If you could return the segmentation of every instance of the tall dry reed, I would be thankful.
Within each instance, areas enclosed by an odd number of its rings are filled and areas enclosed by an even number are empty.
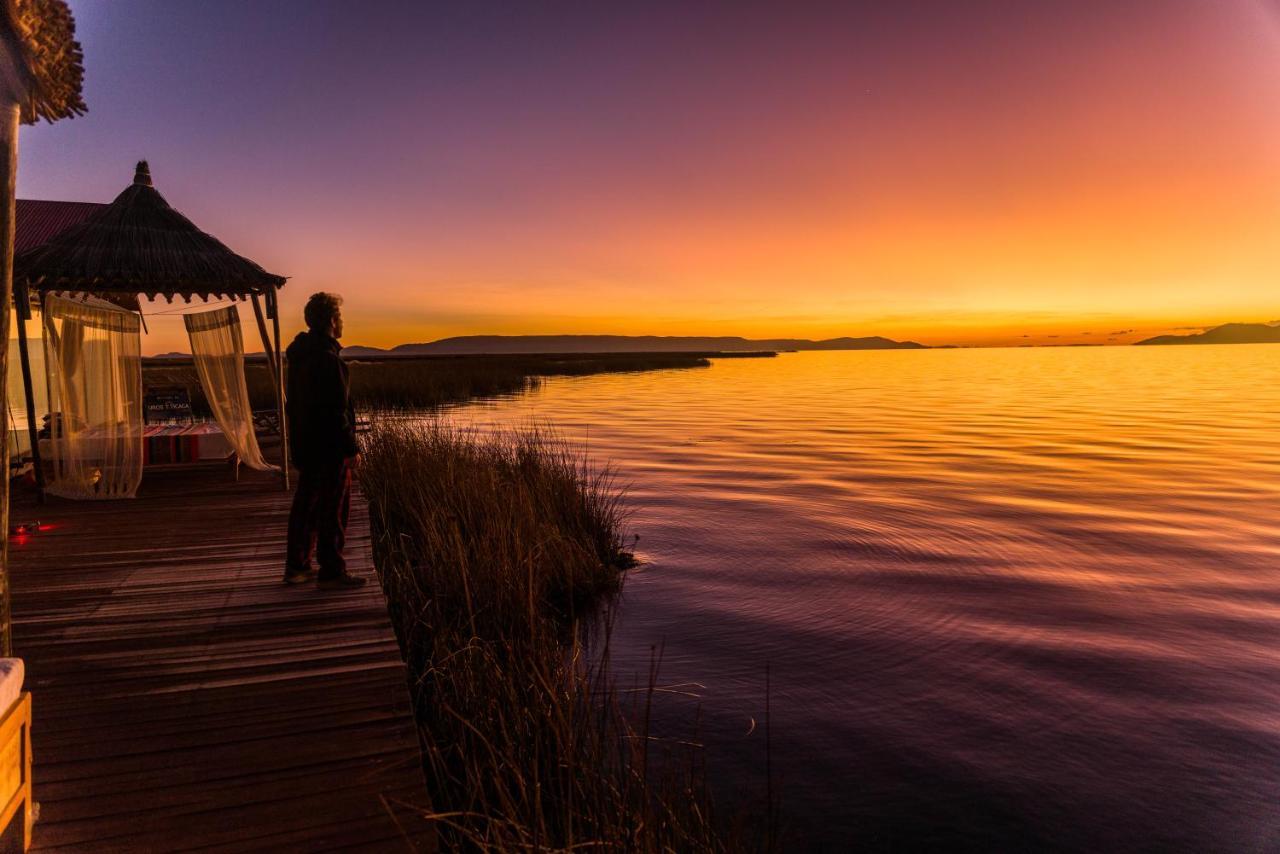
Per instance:
[[[636,695],[642,708],[629,714],[607,675],[608,611],[599,600],[621,585],[621,567],[630,561],[623,538],[624,511],[610,474],[590,468],[584,458],[540,432],[519,432],[484,441],[436,423],[379,422],[365,439],[359,477],[371,511],[376,561],[410,673],[433,809],[444,846],[486,851],[598,850],[718,852],[731,848],[713,820],[699,758],[656,755],[643,710],[652,693]]]

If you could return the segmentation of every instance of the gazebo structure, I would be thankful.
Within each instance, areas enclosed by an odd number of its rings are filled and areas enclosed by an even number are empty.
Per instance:
[[[286,487],[288,482],[288,449],[284,403],[280,329],[277,293],[286,279],[237,254],[172,208],[153,186],[147,161],[138,162],[133,182],[111,202],[39,246],[22,253],[14,261],[15,301],[22,319],[30,318],[32,306],[41,306],[49,294],[88,294],[137,311],[140,296],[172,302],[178,295],[188,302],[193,298],[251,300],[273,382],[283,448]],[[18,323],[18,337],[31,445],[38,483],[43,488],[27,337],[24,323]],[[271,321],[273,335],[268,333],[267,320]]]

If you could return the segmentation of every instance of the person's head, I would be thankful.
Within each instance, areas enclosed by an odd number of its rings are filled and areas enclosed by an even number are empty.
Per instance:
[[[341,296],[332,293],[318,292],[310,297],[304,309],[304,319],[310,331],[329,334],[336,339],[341,338],[343,329],[340,309],[342,302]]]

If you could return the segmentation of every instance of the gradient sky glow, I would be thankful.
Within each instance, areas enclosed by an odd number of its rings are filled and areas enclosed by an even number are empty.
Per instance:
[[[336,290],[347,297],[348,343],[384,345],[471,333],[728,334],[819,337],[879,334],[937,344],[1122,342],[1181,326],[1280,319],[1280,4],[1272,0],[706,4],[230,2],[203,3],[71,0],[86,58],[87,117],[21,131],[19,197],[108,201],[130,181],[135,159],[149,158],[158,190],[196,223],[291,282],[282,295],[290,323],[312,290]],[[143,351],[187,349],[179,321],[157,317]]]

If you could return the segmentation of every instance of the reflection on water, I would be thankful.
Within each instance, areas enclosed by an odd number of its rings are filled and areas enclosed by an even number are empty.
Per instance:
[[[763,787],[763,740],[749,723],[764,713],[764,663],[771,665],[774,762],[798,847],[908,849],[945,841],[950,848],[1090,850],[1280,850],[1280,347],[1256,346],[806,353],[765,360],[720,360],[710,369],[553,380],[528,397],[456,409],[453,419],[475,425],[547,421],[615,466],[631,490],[644,567],[630,576],[614,643],[620,673],[645,670],[653,644],[664,644],[664,681],[702,683],[703,730],[724,789]],[[664,698],[658,726],[676,730],[693,718],[689,700]]]

